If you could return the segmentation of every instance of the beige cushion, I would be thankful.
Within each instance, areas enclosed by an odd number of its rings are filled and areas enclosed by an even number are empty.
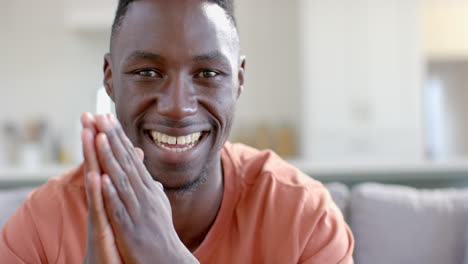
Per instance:
[[[408,187],[376,184],[360,184],[352,190],[350,205],[349,223],[356,239],[355,258],[356,263],[363,264],[412,264],[416,263],[435,264],[454,264],[463,263],[465,247],[465,230],[467,230],[468,216],[468,189],[420,190]]]

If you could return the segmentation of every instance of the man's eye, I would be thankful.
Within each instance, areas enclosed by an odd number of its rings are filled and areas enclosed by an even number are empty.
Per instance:
[[[218,72],[210,70],[204,70],[200,72],[195,76],[198,78],[212,78],[217,76],[218,74]]]
[[[154,70],[140,70],[142,71],[139,71],[136,73],[142,76],[149,77],[161,77],[161,74]]]

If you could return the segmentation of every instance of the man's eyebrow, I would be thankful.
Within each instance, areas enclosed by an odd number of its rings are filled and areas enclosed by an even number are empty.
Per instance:
[[[161,55],[146,51],[145,51],[138,50],[133,52],[127,57],[126,61],[132,60],[145,59],[156,60],[156,59],[160,60],[164,58]]]
[[[216,60],[224,62],[229,62],[228,58],[225,55],[218,51],[214,51],[216,52],[212,52],[195,56],[194,55],[193,60],[198,61],[203,61]]]

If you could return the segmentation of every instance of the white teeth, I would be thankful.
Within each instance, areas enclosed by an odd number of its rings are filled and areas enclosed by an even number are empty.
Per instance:
[[[172,145],[175,144],[176,144],[176,139],[177,141],[176,137],[168,136],[168,140],[167,143]]]
[[[159,146],[167,150],[175,152],[184,152],[194,147],[195,144],[192,143],[192,144],[186,147],[182,148],[171,148],[161,144],[162,143],[155,143]]]
[[[192,140],[191,138],[192,142],[198,141],[201,136],[201,132],[197,132],[197,133],[192,134]]]
[[[171,136],[155,131],[151,131],[150,133],[152,138],[156,145],[157,145],[167,150],[169,150],[175,152],[184,152],[194,147],[196,142],[200,139],[201,135],[201,132],[197,132],[189,135],[176,137]],[[172,145],[188,145],[184,147],[178,147],[174,148],[167,146],[167,144]],[[166,144],[161,144],[164,143]]]
[[[181,136],[177,138],[177,143],[178,145],[182,145],[186,144],[186,138],[185,136]],[[188,140],[189,142],[191,141],[189,140]]]

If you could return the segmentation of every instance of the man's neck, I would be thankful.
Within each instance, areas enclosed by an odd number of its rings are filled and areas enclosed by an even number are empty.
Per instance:
[[[221,205],[223,194],[223,172],[220,160],[208,169],[205,181],[193,190],[182,194],[171,193],[167,193],[172,208],[173,220],[176,231],[180,239],[189,250],[193,252],[200,246],[215,220]]]

